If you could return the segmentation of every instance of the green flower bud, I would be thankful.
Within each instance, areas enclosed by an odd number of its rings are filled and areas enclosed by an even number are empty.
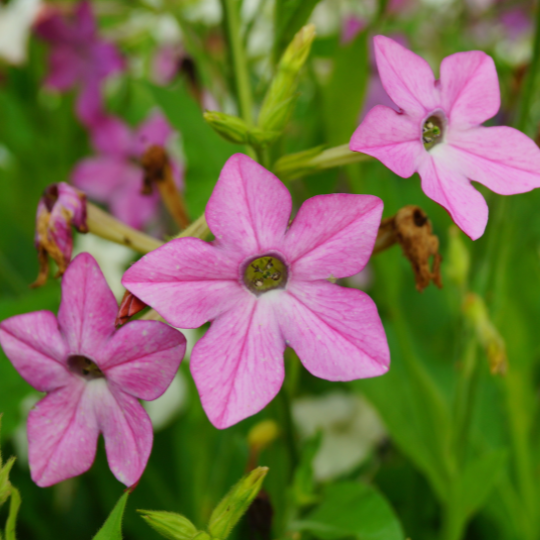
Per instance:
[[[475,332],[479,342],[484,349],[489,362],[490,370],[493,375],[499,374],[504,375],[508,367],[505,343],[497,329],[490,320],[488,311],[484,301],[481,297],[474,293],[469,293],[466,297],[463,306],[464,315],[471,325]]]
[[[282,132],[289,118],[295,103],[296,93],[298,82],[298,75],[308,56],[315,36],[315,27],[312,23],[300,29],[284,53],[277,68],[277,72],[266,95],[259,116],[258,125],[264,132],[276,132],[275,139]]]
[[[161,511],[156,511],[138,510],[142,515],[141,517],[154,529],[162,536],[170,540],[206,540],[206,536],[199,535],[207,533],[200,533],[192,523],[185,517],[177,513]]]
[[[469,252],[463,240],[462,234],[458,228],[453,224],[449,229],[449,236],[448,259],[446,265],[446,272],[449,278],[459,287],[464,287],[468,277],[470,265],[470,257]]]
[[[233,528],[247,510],[261,488],[263,481],[268,471],[268,467],[258,467],[238,482],[229,492],[214,510],[210,519],[208,530],[212,538],[224,540],[228,537]]]
[[[276,139],[279,134],[272,132],[268,132],[256,127],[251,127],[238,117],[215,111],[206,111],[203,116],[206,122],[221,136],[230,142],[237,144],[248,144],[259,147],[265,147]]]

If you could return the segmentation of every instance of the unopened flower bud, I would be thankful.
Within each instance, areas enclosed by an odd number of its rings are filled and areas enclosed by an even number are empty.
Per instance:
[[[248,432],[248,444],[252,450],[258,453],[268,447],[279,435],[279,428],[276,422],[272,420],[265,420],[258,423]]]
[[[482,298],[474,293],[468,293],[464,302],[463,309],[465,316],[475,331],[478,340],[484,349],[489,362],[490,370],[493,375],[498,374],[504,375],[507,370],[507,357],[505,343],[497,329],[490,320],[487,308]]]
[[[35,244],[37,249],[40,266],[38,278],[32,286],[37,287],[45,284],[48,276],[48,255],[54,260],[58,267],[57,277],[63,275],[71,259],[73,244],[73,238],[71,229],[72,225],[80,232],[84,233],[88,231],[86,220],[86,197],[84,193],[63,182],[57,184],[53,184],[46,188],[38,205],[36,220]]]
[[[208,111],[203,114],[205,120],[220,136],[229,141],[236,144],[248,144],[260,147],[265,147],[276,139],[279,133],[272,132],[268,132],[256,127],[249,127],[241,118],[215,111]]]
[[[452,225],[448,232],[449,236],[448,259],[446,266],[446,271],[448,276],[454,283],[457,287],[464,287],[468,277],[470,265],[470,256],[466,246],[463,240],[462,234],[456,225]]]
[[[264,479],[268,471],[268,467],[258,467],[238,482],[229,492],[214,510],[210,519],[208,527],[208,531],[213,538],[224,540],[228,537],[233,528],[247,510],[261,488]]]
[[[275,132],[277,137],[283,130],[292,112],[295,101],[298,82],[298,75],[308,56],[315,36],[315,27],[312,23],[299,30],[285,51],[279,63],[276,75],[266,95],[259,115],[258,124],[261,129],[268,132]]]
[[[206,540],[205,533],[199,532],[189,519],[177,513],[162,511],[156,511],[138,510],[142,515],[141,517],[155,530],[162,536],[170,540]]]

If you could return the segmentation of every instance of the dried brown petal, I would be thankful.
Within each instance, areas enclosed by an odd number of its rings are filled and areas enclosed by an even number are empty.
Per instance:
[[[440,272],[440,266],[442,258],[438,251],[439,247],[439,238],[433,234],[431,223],[424,211],[419,206],[409,205],[399,210],[396,215],[382,220],[374,250],[374,254],[384,250],[396,243],[400,244],[404,254],[409,260],[415,275],[416,287],[420,293],[433,281],[438,288],[442,288],[442,280]],[[433,263],[430,268],[430,260],[433,256]]]

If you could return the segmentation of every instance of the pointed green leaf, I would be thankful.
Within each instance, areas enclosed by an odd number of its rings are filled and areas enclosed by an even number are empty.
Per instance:
[[[130,492],[126,491],[118,501],[102,527],[93,539],[94,540],[122,540],[122,520],[128,497]]]

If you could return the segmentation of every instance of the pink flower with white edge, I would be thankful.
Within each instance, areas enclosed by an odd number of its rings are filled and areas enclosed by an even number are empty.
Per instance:
[[[82,253],[73,260],[63,278],[61,303],[57,318],[50,311],[40,311],[12,317],[0,323],[0,343],[6,355],[23,378],[37,390],[48,394],[31,411],[28,420],[29,458],[32,478],[42,488],[88,471],[94,460],[99,433],[103,433],[108,461],[114,476],[128,487],[135,484],[143,473],[151,451],[153,436],[151,422],[138,399],[153,400],[162,395],[173,379],[185,352],[186,340],[180,332],[158,321],[132,321],[116,331],[115,322],[118,305],[92,255]]]
[[[103,116],[90,127],[92,143],[99,155],[84,159],[78,163],[72,173],[72,183],[86,193],[89,198],[108,205],[111,212],[120,220],[137,229],[144,227],[158,212],[160,197],[156,189],[151,195],[142,194],[144,173],[143,169],[139,162],[146,150],[153,145],[164,147],[173,135],[173,129],[162,114],[154,113],[137,128],[133,130],[119,118],[111,116]],[[179,189],[183,188],[182,170],[180,164],[172,158],[171,162],[174,180]]]
[[[483,52],[477,51],[457,53],[445,58],[441,64],[439,80],[435,80],[433,73],[425,60],[388,38],[378,35],[374,40],[377,64],[383,85],[392,100],[401,108],[400,113],[382,105],[373,108],[352,136],[350,143],[351,150],[374,156],[399,176],[408,177],[418,171],[426,195],[445,208],[459,227],[474,240],[483,235],[488,219],[488,207],[483,197],[471,184],[471,180],[481,183],[496,193],[504,195],[522,193],[540,186],[540,150],[530,138],[517,130],[506,126],[486,127],[480,125],[495,115],[500,107],[500,94],[497,74],[493,60]]]
[[[276,396],[284,380],[284,350],[287,345],[294,349],[307,369],[315,376],[334,381],[344,381],[381,375],[388,370],[390,359],[386,336],[374,302],[364,292],[339,286],[327,280],[355,275],[365,266],[373,249],[383,209],[383,202],[375,196],[343,194],[320,195],[305,201],[289,228],[292,203],[288,190],[274,175],[246,156],[237,153],[225,164],[206,209],[207,222],[216,239],[211,244],[195,238],[175,239],[145,256],[125,273],[122,282],[128,290],[154,308],[172,325],[183,328],[196,328],[211,320],[211,327],[193,349],[190,365],[206,414],[217,428],[226,428],[261,410]]]

